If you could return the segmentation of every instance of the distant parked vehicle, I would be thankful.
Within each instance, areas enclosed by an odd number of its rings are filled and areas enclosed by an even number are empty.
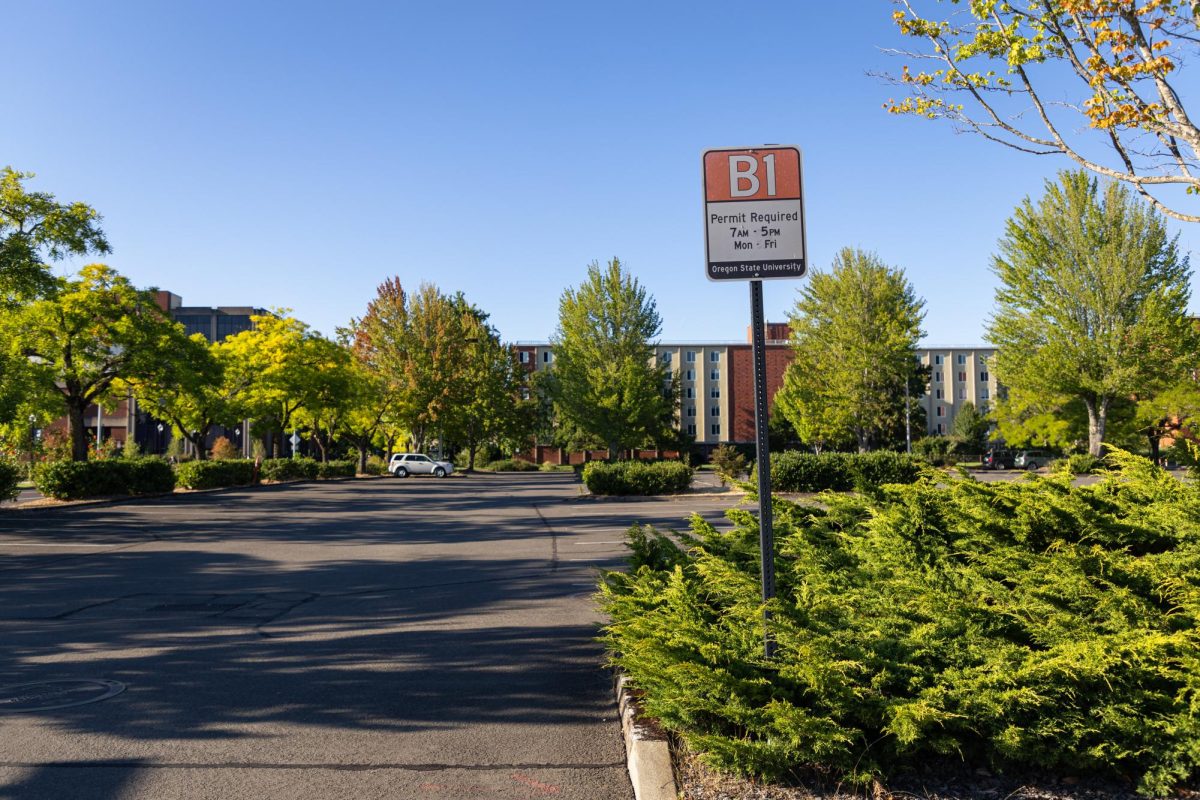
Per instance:
[[[435,460],[424,454],[404,453],[393,454],[387,469],[394,477],[403,478],[412,475],[432,475],[440,478],[451,474],[454,470],[454,466],[451,462]]]
[[[1036,450],[1026,450],[1017,452],[1013,462],[1014,468],[1029,470],[1036,470],[1043,466],[1047,465],[1051,459],[1047,452]]]
[[[994,448],[989,450],[983,455],[982,464],[984,468],[995,470],[1006,469],[1012,469],[1014,466],[1014,453],[1006,449]]]

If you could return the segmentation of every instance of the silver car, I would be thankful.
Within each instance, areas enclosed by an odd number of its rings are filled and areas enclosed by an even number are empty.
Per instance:
[[[425,454],[403,453],[397,453],[392,456],[387,469],[394,477],[403,478],[412,475],[432,475],[440,478],[451,474],[454,470],[454,466],[451,462],[434,460]]]

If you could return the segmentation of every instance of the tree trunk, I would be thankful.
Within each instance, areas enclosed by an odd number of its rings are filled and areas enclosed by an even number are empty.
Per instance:
[[[72,461],[86,461],[88,456],[88,447],[87,434],[84,422],[84,414],[87,406],[85,402],[77,400],[68,400],[68,416],[70,437],[72,446]]]
[[[1089,453],[1094,457],[1100,458],[1102,454],[1102,448],[1106,427],[1107,413],[1110,401],[1106,396],[1098,399],[1086,399],[1085,404],[1087,409],[1089,422],[1088,426],[1089,446]]]
[[[608,461],[613,462],[617,461],[619,457],[619,443],[610,441],[608,444]]]
[[[1148,436],[1150,456],[1152,462],[1158,465],[1160,457],[1160,447],[1161,433],[1158,429],[1154,429]]]
[[[368,445],[360,442],[357,447],[359,454],[357,472],[360,474],[366,474],[366,470],[368,457]]]

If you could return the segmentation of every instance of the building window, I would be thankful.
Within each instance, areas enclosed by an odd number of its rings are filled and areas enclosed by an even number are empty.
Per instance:
[[[720,379],[720,369],[713,369],[710,373],[710,379],[715,381]]]
[[[935,390],[935,399],[943,399],[943,389],[939,388]]]
[[[989,379],[989,373],[985,371],[980,372],[980,381],[983,383],[987,383]]]
[[[543,363],[549,363],[551,359],[551,351],[547,350],[548,351],[543,351],[542,355],[542,359]]]
[[[670,365],[672,360],[672,352],[664,352],[661,357],[662,363],[666,365]]]
[[[693,387],[688,386],[685,390],[685,399],[694,399],[694,391]]]
[[[695,357],[696,355],[695,351],[687,351],[686,354],[685,360],[690,363],[694,363],[696,359]]]
[[[709,356],[709,361],[715,363],[719,363],[720,359],[720,351],[710,351]]]
[[[936,428],[936,432],[940,435],[944,433],[944,427],[942,423],[937,423]]]
[[[688,406],[686,412],[686,416],[691,418],[695,418],[695,406]]]
[[[967,373],[964,371],[960,371],[958,374],[958,382],[965,382],[967,379]]]
[[[713,386],[710,391],[710,397],[716,399],[720,397],[720,390],[719,386]]]
[[[966,400],[966,390],[964,387],[960,387],[958,391],[958,400]]]
[[[713,423],[710,427],[711,435],[719,436],[721,432],[721,427],[719,423]]]
[[[944,407],[941,405],[936,405],[936,416],[940,418],[944,416]]]
[[[689,435],[696,436],[696,424],[687,424],[687,432]]]
[[[988,387],[983,387],[980,391],[980,398],[986,401],[990,397]]]
[[[684,373],[685,380],[690,381],[694,380],[694,370],[689,369]]]
[[[942,383],[942,375],[941,371],[934,371],[934,382],[938,383]]]
[[[936,365],[940,365],[943,363],[942,359],[942,355],[939,354],[934,356],[934,364]]]
[[[710,416],[716,417],[720,417],[720,407],[716,405],[710,407]]]
[[[226,338],[251,329],[253,326],[249,315],[228,315],[222,314],[216,316],[216,336],[218,341],[222,341]]]
[[[957,357],[957,365],[966,365],[966,356],[963,354],[959,354]]]
[[[523,364],[529,363],[530,359],[530,353],[527,351],[519,351],[519,362]]]

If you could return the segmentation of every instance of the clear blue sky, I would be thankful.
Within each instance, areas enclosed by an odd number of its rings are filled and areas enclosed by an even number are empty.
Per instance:
[[[170,289],[191,305],[283,306],[325,333],[362,312],[381,280],[396,274],[407,288],[428,280],[486,309],[506,340],[544,340],[553,333],[562,288],[581,282],[589,262],[619,256],[657,299],[666,340],[744,340],[749,311],[745,283],[712,284],[705,278],[699,156],[705,148],[772,142],[798,144],[804,152],[809,256],[821,268],[846,244],[873,250],[903,269],[927,303],[927,342],[980,343],[995,284],[987,265],[1008,214],[1066,163],[1011,152],[935,123],[890,117],[880,107],[895,91],[865,73],[902,66],[879,48],[898,46],[887,0],[731,4],[702,2],[510,3],[116,2],[13,0],[5,5],[5,110],[0,132],[0,163],[39,174],[32,186],[97,207],[115,251],[106,260],[139,285]],[[767,317],[782,320],[794,302],[797,281],[772,281],[765,284]],[[1185,226],[1181,245],[1191,251],[1200,234]]]

